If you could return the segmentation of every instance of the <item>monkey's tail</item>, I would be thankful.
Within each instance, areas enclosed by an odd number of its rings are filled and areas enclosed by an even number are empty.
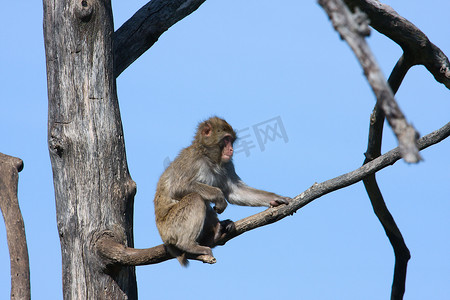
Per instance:
[[[181,266],[186,267],[188,267],[189,263],[189,262],[186,258],[186,254],[184,251],[182,254],[176,257],[179,262]]]
[[[176,258],[179,262],[181,266],[186,267],[189,265],[189,262],[186,257],[186,253],[182,251],[176,247],[172,245],[166,245],[166,248],[170,254]]]

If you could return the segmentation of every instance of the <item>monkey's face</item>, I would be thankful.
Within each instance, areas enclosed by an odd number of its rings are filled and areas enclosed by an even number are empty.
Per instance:
[[[226,163],[230,161],[233,155],[233,139],[231,135],[227,135],[222,139],[223,145],[224,145],[222,150],[221,161],[224,163]]]
[[[204,122],[199,124],[197,135],[195,140],[207,150],[206,155],[211,159],[218,164],[227,163],[232,160],[233,152],[233,143],[236,138],[236,134],[233,129],[225,120],[215,117],[213,117]]]

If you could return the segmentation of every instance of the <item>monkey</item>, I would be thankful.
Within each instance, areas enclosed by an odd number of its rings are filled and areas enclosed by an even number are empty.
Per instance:
[[[156,223],[159,233],[168,252],[177,259],[182,266],[187,266],[186,254],[203,255],[208,255],[215,261],[211,248],[228,234],[235,230],[234,223],[230,220],[219,221],[217,214],[222,213],[227,206],[227,202],[238,205],[275,207],[284,204],[289,204],[290,198],[250,187],[244,183],[236,173],[232,159],[234,151],[233,144],[236,139],[236,133],[226,121],[218,117],[212,117],[199,124],[193,142],[189,147],[182,149],[180,153],[161,175],[157,185],[154,201]]]

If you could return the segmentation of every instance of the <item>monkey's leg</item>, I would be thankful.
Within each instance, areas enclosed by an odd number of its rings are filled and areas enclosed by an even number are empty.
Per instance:
[[[217,214],[208,204],[206,211],[206,216],[205,221],[202,232],[198,240],[199,244],[207,246],[212,248],[217,245],[225,245],[220,241],[224,238],[230,233],[235,230],[235,226],[234,222],[228,219],[227,220],[219,221]]]
[[[199,194],[191,193],[181,199],[180,202],[171,209],[168,219],[173,220],[171,228],[174,238],[174,242],[172,244],[180,250],[193,254],[200,254],[213,256],[212,252],[210,247],[203,246],[199,245],[197,241],[203,230],[206,216],[206,211],[210,208],[201,197]]]
[[[217,235],[220,231],[220,223],[217,214],[213,208],[209,205],[207,205],[206,210],[205,220],[201,234],[198,239],[199,244],[202,245],[206,246],[211,247],[211,248],[215,246],[216,238]]]
[[[229,234],[235,231],[236,229],[235,224],[232,220],[228,219],[219,222],[219,230],[217,231],[215,236],[214,239],[215,244],[220,245],[224,245],[225,243],[220,241],[223,239]]]

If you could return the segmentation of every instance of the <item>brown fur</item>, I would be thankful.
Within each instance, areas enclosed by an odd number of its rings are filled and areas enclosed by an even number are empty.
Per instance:
[[[162,174],[158,183],[154,201],[156,222],[161,237],[169,252],[178,259],[183,266],[187,265],[186,253],[213,256],[211,249],[223,236],[234,229],[234,223],[228,220],[220,222],[216,214],[223,212],[227,205],[227,201],[234,204],[253,206],[276,206],[280,204],[288,204],[290,198],[283,197],[272,193],[252,188],[244,184],[236,174],[231,159],[233,150],[232,144],[236,138],[236,134],[231,126],[223,119],[213,117],[199,124],[194,140],[190,146],[182,150],[178,156]],[[213,209],[209,203],[214,203]]]

